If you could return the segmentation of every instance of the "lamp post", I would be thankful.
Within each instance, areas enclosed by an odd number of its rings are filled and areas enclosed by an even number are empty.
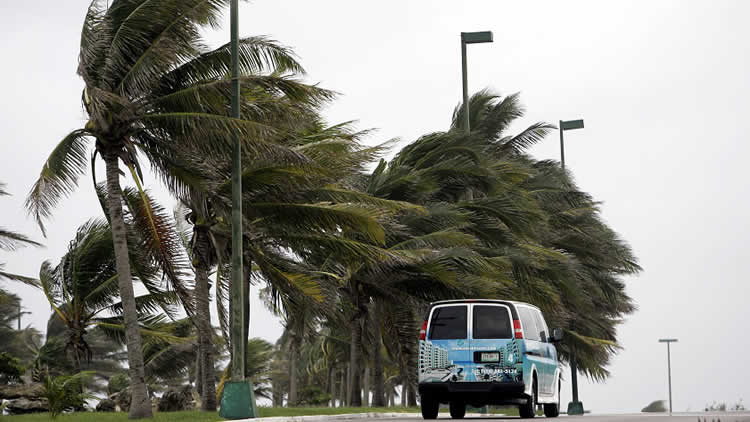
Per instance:
[[[572,400],[568,405],[568,409],[567,413],[570,415],[580,415],[584,414],[584,410],[582,402],[579,401],[578,394],[577,371],[577,366],[575,350],[574,347],[571,351],[570,361],[571,379]],[[569,130],[580,129],[584,127],[584,121],[580,119],[567,121],[560,120],[559,123],[561,162],[561,166],[564,172],[565,169],[564,148],[564,131]]]
[[[674,342],[678,342],[678,339],[659,339],[658,341],[661,343],[667,343],[668,369],[668,375],[669,397],[669,413],[672,414],[672,400],[671,377],[671,364],[670,347],[670,343]]]
[[[466,134],[470,132],[470,120],[469,115],[468,92],[467,65],[466,45],[476,43],[489,43],[493,42],[493,33],[490,31],[483,31],[479,32],[461,32],[462,73],[463,94],[464,122]]]
[[[257,414],[253,386],[245,377],[245,351],[247,339],[244,333],[245,319],[244,306],[248,298],[247,284],[244,280],[243,258],[242,219],[241,146],[239,136],[235,133],[233,137],[232,172],[232,267],[231,290],[231,329],[230,338],[232,358],[231,363],[231,381],[225,383],[221,399],[220,416],[227,419],[237,419],[254,418]],[[231,112],[233,118],[240,118],[239,49],[239,33],[238,0],[231,0],[230,18],[231,42]]]
[[[560,143],[561,155],[561,165],[563,170],[565,169],[564,146],[563,136],[563,132],[567,130],[582,129],[584,126],[584,121],[581,119],[577,120],[573,120],[567,121],[560,120],[559,123]]]

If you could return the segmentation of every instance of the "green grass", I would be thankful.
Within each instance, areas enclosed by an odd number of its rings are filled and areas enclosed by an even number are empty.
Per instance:
[[[286,408],[258,407],[259,417],[290,416],[350,414],[355,413],[419,413],[420,409],[416,407],[407,408],[401,407],[384,408],[362,407],[357,408],[347,407],[331,408],[327,407],[299,408]],[[112,413],[79,412],[61,415],[54,421],[59,422],[128,422],[127,413],[122,412]],[[186,411],[184,412],[155,412],[153,421],[158,422],[186,421],[203,422],[223,421],[216,413],[207,413],[196,411]],[[27,421],[32,422],[46,422],[52,420],[47,413],[40,414],[13,416],[0,416],[0,421],[7,422]],[[517,407],[490,409],[490,413],[502,413],[508,415],[517,415]],[[447,408],[441,408],[441,412],[448,412]]]

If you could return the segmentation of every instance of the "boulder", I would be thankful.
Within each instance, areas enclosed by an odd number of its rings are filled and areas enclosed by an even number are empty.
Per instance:
[[[194,405],[193,403],[192,386],[188,385],[181,387],[168,389],[159,400],[158,411],[163,412],[168,412],[188,410],[192,409]]]
[[[96,406],[96,411],[99,412],[115,412],[116,410],[116,404],[114,400],[108,399],[103,399],[99,401],[99,402]]]
[[[30,383],[28,384],[0,385],[0,400],[4,399],[35,398],[42,398],[44,390],[42,383]]]
[[[115,403],[116,407],[120,411],[124,412],[128,412],[130,407],[131,399],[131,395],[130,388],[128,387],[119,392],[111,394],[108,399],[111,400]]]
[[[31,399],[23,397],[18,399],[5,400],[3,404],[7,412],[12,415],[16,415],[34,413],[41,413],[46,412],[50,409],[46,398],[33,398]]]

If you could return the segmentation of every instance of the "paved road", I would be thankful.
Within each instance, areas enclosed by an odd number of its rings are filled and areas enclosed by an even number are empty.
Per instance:
[[[671,416],[663,414],[657,415],[631,414],[633,415],[596,415],[588,414],[584,416],[575,416],[577,417],[563,415],[556,419],[549,419],[542,417],[538,417],[531,420],[534,421],[542,421],[546,420],[549,422],[556,420],[562,422],[750,422],[750,413],[728,413],[718,414],[696,413],[688,414],[674,414]],[[407,417],[374,419],[360,419],[357,421],[362,422],[370,420],[375,421],[404,422],[422,421],[423,419],[417,416],[411,416]],[[506,420],[521,420],[517,417],[492,416],[472,417],[467,416],[464,420],[486,421],[497,420],[501,421]],[[440,414],[438,421],[443,420],[451,420],[450,416],[446,414]]]

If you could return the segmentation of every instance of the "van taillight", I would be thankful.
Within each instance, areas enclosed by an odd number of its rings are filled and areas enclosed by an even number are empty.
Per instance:
[[[419,339],[421,340],[425,340],[426,338],[426,333],[428,321],[424,321],[420,330],[419,335]]]
[[[513,324],[515,336],[516,339],[523,339],[523,334],[521,328],[521,324],[520,320],[513,320]]]

